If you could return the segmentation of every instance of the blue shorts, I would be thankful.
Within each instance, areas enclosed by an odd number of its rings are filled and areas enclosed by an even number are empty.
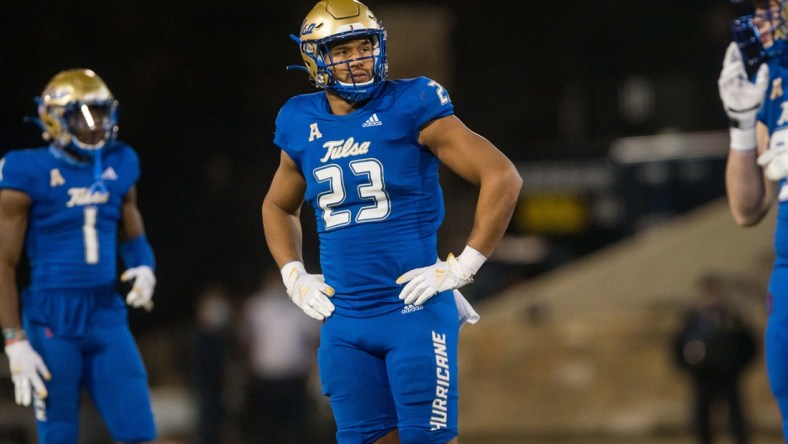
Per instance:
[[[457,435],[458,400],[457,349],[459,325],[456,305],[451,290],[435,296],[420,307],[408,306],[398,311],[367,318],[344,317],[335,313],[326,320],[322,328],[318,359],[321,382],[324,394],[329,397],[337,427],[337,440],[339,444],[371,443],[397,428],[401,443],[446,443]]]
[[[54,329],[40,320],[31,320],[26,317],[24,323],[31,345],[42,357],[52,376],[51,380],[45,382],[48,392],[46,400],[35,399],[34,404],[39,439],[39,443],[78,443],[79,411],[82,388],[88,392],[114,440],[121,442],[151,441],[157,436],[148,388],[147,374],[137,347],[124,316],[121,321],[109,326],[106,322],[90,322],[91,318],[103,320],[116,317],[117,313],[108,313],[109,307],[98,304],[85,319],[84,327],[79,336],[56,334]]]

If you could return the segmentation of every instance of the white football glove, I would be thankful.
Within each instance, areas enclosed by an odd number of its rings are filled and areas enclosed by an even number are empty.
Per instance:
[[[719,94],[726,112],[731,121],[732,126],[741,129],[754,128],[757,113],[764,99],[765,92],[767,88],[769,79],[769,72],[767,64],[762,64],[756,74],[755,82],[750,82],[747,76],[740,51],[736,43],[732,42],[728,47],[724,56],[723,67],[718,80]]]
[[[287,293],[291,300],[308,315],[313,318],[319,320],[323,320],[328,317],[333,313],[335,307],[329,298],[333,296],[335,292],[331,286],[326,284],[323,276],[318,274],[311,274],[307,273],[302,262],[298,261],[291,261],[284,265],[281,270],[281,274],[286,288]]]
[[[438,261],[432,265],[411,270],[402,275],[396,280],[396,284],[406,284],[400,293],[399,298],[406,304],[420,305],[436,294],[443,291],[460,288],[473,281],[473,277],[486,259],[486,258],[473,248],[467,246],[460,256],[456,257],[450,253],[446,261]]]
[[[788,130],[781,130],[772,134],[770,138],[769,148],[763,154],[758,157],[757,162],[764,170],[765,175],[771,180],[776,181],[788,177]]]
[[[152,299],[156,283],[156,279],[152,269],[148,266],[143,265],[126,269],[121,276],[121,280],[125,282],[133,280],[133,285],[126,297],[126,303],[133,307],[143,307],[148,311],[152,310],[154,305]]]
[[[31,389],[35,390],[38,396],[43,399],[47,397],[48,393],[41,376],[48,380],[52,377],[39,354],[33,349],[27,339],[21,339],[5,345],[5,352],[8,357],[12,380],[15,386],[15,401],[17,405],[30,406],[32,397]]]

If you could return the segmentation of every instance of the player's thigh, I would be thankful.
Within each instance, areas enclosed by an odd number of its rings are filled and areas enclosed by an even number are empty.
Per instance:
[[[389,331],[397,333],[392,335],[392,349],[387,355],[387,368],[399,419],[398,426],[400,439],[404,442],[431,443],[447,443],[457,435],[458,405],[458,386],[457,359],[459,327],[455,302],[450,292],[446,292],[428,301],[422,309],[403,316],[397,316]]]
[[[109,430],[115,440],[125,442],[146,441],[155,438],[155,428],[148,386],[147,374],[137,346],[129,330],[123,325],[91,331],[91,337],[96,345],[93,352],[86,357],[85,384]]]
[[[397,417],[390,390],[385,362],[382,358],[350,345],[340,337],[335,335],[336,331],[324,326],[318,353],[318,362],[323,393],[329,398],[337,428],[337,440],[340,444],[349,443],[370,443],[380,438],[397,426]]]
[[[42,358],[52,376],[50,380],[45,382],[48,393],[47,399],[40,399],[35,395],[34,407],[40,443],[76,443],[78,431],[79,411],[81,391],[81,377],[83,366],[82,354],[78,340],[54,336],[46,325],[26,323],[25,328],[32,346]]]

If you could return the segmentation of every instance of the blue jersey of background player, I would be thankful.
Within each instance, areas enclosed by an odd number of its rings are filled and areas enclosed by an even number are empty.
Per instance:
[[[788,184],[788,99],[784,89],[788,80],[788,40],[787,5],[785,0],[755,0],[755,14],[737,18],[734,22],[734,41],[726,53],[718,85],[722,102],[731,121],[731,144],[726,167],[726,185],[730,208],[736,222],[743,226],[756,225],[762,220],[775,200],[779,203],[774,245],[776,255],[768,293],[769,316],[765,336],[766,365],[772,391],[779,405],[782,414],[784,435],[788,437],[788,227]],[[744,66],[754,67],[761,63],[755,75],[749,82]]]
[[[455,115],[447,91],[432,79],[386,80],[386,33],[368,7],[354,0],[330,0],[317,3],[304,20],[297,42],[311,80],[326,92],[296,96],[284,105],[277,119],[274,143],[281,148],[280,163],[263,204],[263,225],[268,246],[282,273],[288,296],[309,315],[323,322],[318,358],[322,389],[331,401],[339,443],[444,443],[457,441],[457,366],[458,311],[467,309],[461,298],[455,304],[456,290],[470,281],[503,236],[518,197],[521,180],[512,163],[487,140],[466,128]],[[473,227],[462,254],[438,260],[437,232],[444,215],[442,194],[438,181],[439,162],[480,188]],[[322,274],[309,274],[302,263],[300,209],[305,200],[315,208]]]
[[[145,442],[156,437],[145,368],[127,323],[125,303],[117,292],[117,256],[120,251],[126,270],[120,278],[134,283],[125,301],[132,306],[152,309],[154,255],[145,237],[142,218],[137,207],[135,184],[139,176],[139,161],[132,147],[115,140],[117,103],[102,79],[88,69],[65,70],[51,79],[38,100],[40,121],[49,147],[11,151],[0,160],[0,317],[18,405],[34,405],[40,443],[76,443],[81,390],[86,388],[112,436],[117,442]],[[15,272],[24,246],[30,265],[30,285],[21,293],[21,319]]]

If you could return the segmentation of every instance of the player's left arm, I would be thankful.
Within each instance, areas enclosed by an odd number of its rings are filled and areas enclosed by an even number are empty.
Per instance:
[[[454,114],[431,121],[420,130],[419,143],[427,147],[441,162],[458,175],[479,188],[473,224],[465,249],[456,257],[451,253],[447,259],[429,266],[410,270],[398,278],[396,282],[405,285],[398,296],[406,304],[420,305],[439,292],[459,288],[471,282],[474,276],[501,240],[512,216],[522,184],[522,179],[511,161],[488,140],[467,128]]]
[[[431,121],[423,127],[419,136],[419,142],[427,147],[446,166],[465,180],[479,187],[473,225],[467,244],[488,258],[503,236],[511,218],[522,186],[522,179],[511,161],[487,139],[469,129],[454,114]]]
[[[154,271],[155,267],[155,260],[153,252],[145,234],[143,219],[137,204],[137,189],[133,185],[124,197],[121,207],[121,219],[118,230],[119,234],[121,256],[126,268],[121,277],[121,281],[132,281],[133,285],[126,297],[126,303],[134,307],[142,307],[149,311],[153,308],[152,298],[156,283]]]

